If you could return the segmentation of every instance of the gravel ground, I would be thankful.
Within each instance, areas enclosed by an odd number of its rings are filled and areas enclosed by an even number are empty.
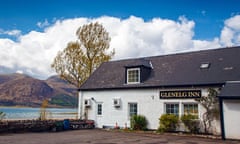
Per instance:
[[[141,133],[130,132],[110,131],[96,129],[91,130],[78,130],[59,132],[53,132],[31,133],[14,133],[0,134],[0,144],[240,144],[240,141],[233,141],[227,140],[225,141],[218,139],[203,138],[192,136],[181,136],[169,134],[163,134]]]

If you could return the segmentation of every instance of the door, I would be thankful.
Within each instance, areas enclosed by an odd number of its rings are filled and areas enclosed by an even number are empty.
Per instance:
[[[223,103],[223,113],[224,119],[225,137],[228,139],[240,139],[240,107],[240,100],[224,100]]]
[[[102,118],[103,120],[103,103],[101,102],[97,102],[96,105],[96,127],[101,128],[103,127],[103,123],[101,122],[103,122]]]

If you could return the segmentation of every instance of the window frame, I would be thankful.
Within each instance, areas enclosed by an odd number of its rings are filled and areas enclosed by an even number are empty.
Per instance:
[[[164,104],[165,114],[173,114],[177,116],[179,117],[180,115],[180,104],[178,103],[166,103]],[[171,108],[172,110],[171,106],[170,107],[170,113],[168,113],[168,110],[169,108],[167,108],[167,105],[174,105],[174,106],[177,105],[178,107],[177,106],[178,113],[175,113],[175,109],[174,111],[175,107],[173,109],[173,113],[171,111],[172,111]]]
[[[102,116],[103,114],[103,104],[101,103],[97,103],[97,116]]]
[[[138,113],[138,104],[135,102],[130,102],[132,103],[128,103],[128,115],[130,119],[133,115],[137,115]],[[133,111],[132,112],[132,110],[133,110]]]
[[[198,119],[199,117],[199,104],[197,103],[184,103],[182,104],[183,110],[183,115],[190,114],[196,116]],[[189,109],[189,105],[192,105],[193,107],[193,112],[187,112],[186,114],[185,110],[185,106],[187,106],[187,104]],[[194,111],[197,110],[197,111],[195,114]],[[196,107],[194,107],[195,104]],[[198,109],[195,109],[196,108]]]
[[[127,71],[127,84],[136,84],[140,83],[141,80],[140,79],[141,71],[140,73],[140,68],[128,68]],[[137,69],[138,73],[138,78],[137,79],[138,81],[129,82],[129,72],[132,71],[136,71]],[[134,79],[135,79],[135,78],[134,77]]]

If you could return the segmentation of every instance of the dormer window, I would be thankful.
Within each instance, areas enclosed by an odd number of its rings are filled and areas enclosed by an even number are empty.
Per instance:
[[[140,68],[128,68],[127,71],[127,83],[129,84],[133,84],[140,83]]]

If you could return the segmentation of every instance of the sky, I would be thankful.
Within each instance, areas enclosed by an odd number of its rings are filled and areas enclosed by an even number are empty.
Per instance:
[[[116,53],[113,60],[152,56],[194,51],[235,46],[240,46],[240,0],[136,0],[40,0],[0,0],[0,73],[24,73],[40,79],[45,79],[50,76],[56,74],[50,66],[58,51],[62,51],[66,47],[68,42],[77,40],[76,31],[80,26],[93,22],[98,22],[102,24],[109,33],[111,38],[110,46],[110,50],[115,49]]]

